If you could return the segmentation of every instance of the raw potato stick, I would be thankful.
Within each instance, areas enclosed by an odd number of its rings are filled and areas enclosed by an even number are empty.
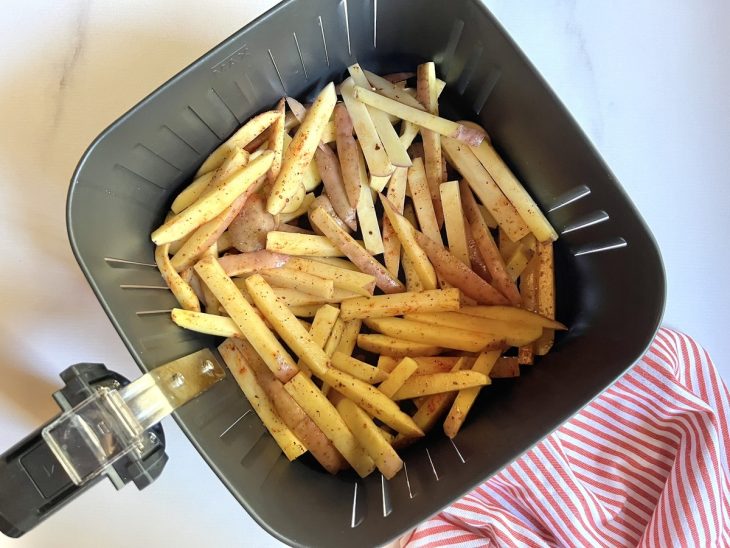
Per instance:
[[[317,149],[315,155],[315,160],[322,178],[326,193],[333,208],[337,215],[350,229],[355,230],[357,226],[355,215],[355,210],[348,196],[343,178],[337,158],[334,152],[326,145],[320,145]]]
[[[342,336],[336,350],[347,355],[352,355],[357,342],[357,338],[360,332],[362,322],[359,320],[344,321],[344,326]]]
[[[378,255],[384,253],[384,245],[381,233],[377,214],[374,207],[372,191],[368,185],[364,184],[360,186],[360,197],[357,207],[357,214],[363,239],[363,243],[368,252],[373,255]],[[396,278],[397,274],[392,277]]]
[[[427,357],[413,357],[412,359],[417,363],[418,367],[415,373],[416,375],[451,371],[455,364],[461,358],[448,356],[429,356]],[[381,355],[378,360],[378,368],[390,373],[398,363],[398,359],[387,356]]]
[[[374,461],[376,466],[386,479],[391,479],[403,468],[403,462],[396,452],[384,438],[381,431],[367,414],[354,403],[346,398],[337,403],[337,409],[345,422],[363,447]]]
[[[286,265],[288,268],[311,274],[320,276],[333,281],[335,287],[356,293],[364,296],[368,296],[373,294],[375,286],[375,278],[371,275],[333,265],[321,263],[308,258],[298,257],[291,257]]]
[[[220,302],[230,317],[253,346],[269,368],[280,381],[285,383],[299,372],[291,357],[286,351],[253,308],[246,300],[231,279],[227,276],[215,257],[205,257],[195,265],[195,270],[201,280],[213,293]]]
[[[369,384],[375,384],[386,380],[389,376],[387,372],[341,352],[337,351],[332,354],[332,366],[351,375],[356,378]]]
[[[357,346],[364,350],[378,354],[394,357],[401,357],[432,356],[440,353],[444,350],[436,345],[413,342],[381,334],[360,334],[357,338]]]
[[[461,313],[504,322],[549,328],[560,330],[567,330],[566,326],[555,320],[540,315],[524,308],[518,308],[506,306],[476,306],[472,307],[463,307],[459,312]]]
[[[412,358],[406,357],[401,360],[391,372],[388,378],[378,386],[378,389],[389,398],[392,399],[394,395],[415,372],[418,368],[418,365]]]
[[[444,224],[446,225],[446,230],[448,242],[448,246],[451,253],[469,268],[471,268],[471,264],[463,211],[461,204],[461,198],[458,181],[450,181],[440,185],[439,189],[443,211]]]
[[[479,386],[483,386],[490,383],[489,378],[484,374],[468,370],[466,371],[460,371],[444,373],[436,373],[421,375],[411,376],[392,397],[396,401],[446,392]]]
[[[460,288],[465,295],[474,299],[481,304],[507,304],[507,299],[493,287],[468,268],[444,248],[421,233],[415,230],[415,238],[418,244],[426,253],[436,269],[445,281],[456,287]]]
[[[422,232],[435,242],[442,243],[439,225],[436,216],[431,194],[424,169],[423,161],[419,158],[414,160],[413,165],[408,171],[408,188],[410,191],[418,221]]]
[[[363,103],[378,109],[436,132],[441,135],[448,136],[468,144],[475,146],[482,142],[486,134],[480,131],[408,106],[378,94],[362,87],[356,86],[354,90],[354,97]]]
[[[520,279],[520,290],[524,309],[533,312],[538,312],[538,284],[537,280],[538,274],[539,256],[536,254],[530,261],[524,271]],[[534,363],[534,356],[535,344],[530,344],[519,347],[518,356],[518,363],[527,365]]]
[[[192,183],[177,195],[171,206],[171,211],[176,214],[179,213],[197,200],[202,193],[208,186],[216,171],[210,171],[203,175],[196,177]]]
[[[477,244],[491,276],[491,284],[507,298],[511,304],[517,306],[521,305],[521,298],[516,285],[512,280],[506,270],[506,266],[497,246],[484,220],[479,211],[475,200],[466,182],[461,181],[461,198],[465,215]]]
[[[274,287],[294,289],[306,293],[326,299],[332,299],[334,295],[334,283],[330,280],[325,279],[314,275],[301,272],[293,269],[283,268],[261,270],[259,273],[268,283]]]
[[[519,245],[505,262],[505,269],[512,280],[516,282],[532,258],[535,253],[527,246],[523,245]]]
[[[396,232],[388,217],[386,215],[383,219],[383,226],[382,235],[384,251],[384,262],[386,267],[394,277],[398,276],[400,266],[401,244]],[[407,183],[407,168],[396,168],[388,184],[387,198],[394,207],[398,213],[403,213],[403,209],[405,201],[405,195]]]
[[[242,358],[230,341],[224,341],[218,349],[233,376],[254,410],[276,442],[290,461],[294,460],[307,450],[300,441],[286,425],[278,415],[271,401],[257,380],[253,372],[246,362]]]
[[[555,318],[555,290],[554,269],[553,246],[552,241],[548,241],[537,244],[538,265],[537,269],[538,311],[540,314],[551,319]],[[553,345],[555,332],[552,328],[546,328],[541,337],[535,344],[535,353],[541,356],[547,354]]]
[[[312,106],[309,110],[306,117],[299,127],[283,158],[281,170],[272,188],[267,205],[267,209],[271,214],[275,215],[280,213],[302,184],[301,180],[306,169],[310,163],[319,144],[325,127],[331,116],[337,99],[333,83],[329,83],[320,93]]]
[[[374,318],[397,316],[418,312],[440,312],[457,311],[460,307],[460,291],[456,288],[451,289],[423,291],[419,293],[408,292],[391,295],[381,295],[369,297],[360,297],[344,300],[341,304],[341,316],[343,320]]]
[[[499,225],[513,241],[520,239],[529,233],[529,229],[516,210],[493,180],[489,174],[474,155],[469,147],[453,139],[443,138],[441,142],[443,151],[450,164],[460,173],[483,204],[491,213]]]
[[[473,236],[470,225],[465,222],[464,226],[467,239],[470,262],[470,267],[476,274],[487,282],[491,282],[491,276],[484,261],[483,257],[482,257],[477,243]]]
[[[201,309],[199,300],[192,288],[174,269],[169,258],[168,251],[171,244],[167,243],[155,248],[155,260],[161,275],[163,279],[179,303],[184,309],[199,312]]]
[[[439,226],[443,225],[443,217],[442,207],[443,200],[439,192],[440,185],[445,181],[442,171],[442,156],[440,135],[432,130],[421,128],[424,152],[424,162],[425,172]],[[417,99],[426,111],[434,115],[438,115],[438,97],[435,85],[435,65],[432,61],[418,66],[417,73]]]
[[[509,378],[516,377],[520,375],[519,361],[518,357],[500,357],[496,362],[489,374],[491,378]]]
[[[422,110],[426,110],[422,104],[415,98],[386,79],[376,74],[366,70],[363,71],[371,87],[378,93],[416,109]]]
[[[344,329],[344,323],[339,317],[335,322],[335,323],[324,347],[324,351],[328,358],[331,358],[340,342]]]
[[[348,112],[344,104],[340,103],[335,106],[334,114],[336,133],[336,138],[337,154],[340,164],[344,187],[351,207],[356,209],[360,194],[360,185],[358,161],[358,144],[353,135],[354,128]]]
[[[278,115],[277,119],[271,125],[269,131],[269,135],[267,144],[268,148],[274,152],[274,158],[266,179],[270,184],[274,184],[281,168],[283,156],[284,148],[285,120],[285,99],[281,98],[277,104],[276,111]]]
[[[255,252],[242,253],[234,255],[227,255],[219,259],[219,262],[228,276],[235,276],[252,273],[268,269],[279,268],[285,265],[290,259],[290,256],[265,250],[254,251]]]
[[[266,250],[290,255],[307,256],[337,257],[345,255],[332,241],[325,236],[292,233],[276,231],[271,231],[267,233]],[[332,217],[323,212],[326,215],[332,220]],[[336,223],[333,219],[331,223]]]
[[[364,272],[375,277],[377,286],[386,293],[396,293],[404,291],[404,286],[395,278],[362,247],[358,243],[336,224],[330,215],[320,208],[315,208],[311,214],[311,218],[315,225],[355,264]]]
[[[232,319],[228,317],[175,308],[171,312],[171,319],[177,325],[184,328],[201,333],[228,338],[243,338],[243,335],[238,327]]]

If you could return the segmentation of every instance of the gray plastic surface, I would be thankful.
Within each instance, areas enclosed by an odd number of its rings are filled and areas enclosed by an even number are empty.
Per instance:
[[[659,253],[650,233],[612,175],[577,125],[523,55],[482,5],[473,0],[395,0],[381,1],[289,0],[271,10],[178,74],[103,132],[82,158],[72,181],[67,204],[69,238],[83,272],[142,371],[215,343],[214,339],[178,329],[165,314],[137,315],[137,311],[166,310],[176,305],[171,293],[159,289],[122,289],[123,284],[162,285],[160,275],[154,267],[114,262],[108,258],[153,264],[153,246],[148,236],[161,222],[171,200],[208,154],[250,116],[273,105],[282,94],[308,98],[328,80],[338,81],[352,61],[379,72],[413,70],[417,62],[433,59],[448,85],[441,109],[448,116],[478,120],[486,127],[498,149],[560,231],[569,228],[556,245],[558,317],[572,328],[558,338],[555,350],[515,381],[497,382],[485,392],[453,445],[438,431],[404,453],[407,471],[384,483],[378,474],[359,482],[348,472],[332,478],[305,458],[290,465],[252,412],[233,380],[227,379],[176,414],[179,424],[231,492],[261,525],[284,542],[297,545],[368,546],[386,542],[433,514],[499,470],[564,421],[614,381],[641,356],[656,331],[663,311],[665,282]]]

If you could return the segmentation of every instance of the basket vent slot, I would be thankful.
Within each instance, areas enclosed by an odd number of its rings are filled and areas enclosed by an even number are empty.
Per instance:
[[[238,124],[241,124],[244,120],[240,119],[236,114],[233,108],[226,102],[218,91],[214,88],[210,88],[208,92],[208,99],[213,103],[217,103],[222,106],[235,119]]]
[[[404,460],[403,465],[403,467],[404,475],[410,499],[413,499],[415,495],[414,494],[412,490],[410,479],[408,473],[407,463]]]
[[[348,4],[347,0],[342,0],[343,5],[344,9],[344,21],[346,34],[348,55],[352,56],[351,41],[349,21],[349,13]]]
[[[477,42],[457,82],[456,88],[459,95],[463,95],[474,75],[476,69],[479,65],[480,59],[483,53],[483,46],[481,42]]]
[[[308,74],[301,49],[298,40],[296,33],[292,31],[292,35],[297,51],[298,55],[303,71],[304,77],[305,75],[305,80],[308,80]]]
[[[388,517],[393,511],[390,493],[388,482],[381,473],[381,489],[382,507],[383,517]]]
[[[439,475],[436,468],[430,452],[428,448],[425,449],[431,468],[431,469],[436,480],[437,481],[441,480],[440,479]]]
[[[628,244],[625,239],[621,237],[617,237],[603,242],[598,242],[581,246],[574,249],[573,254],[575,257],[619,249],[627,247]]]
[[[350,527],[354,528],[358,527],[365,519],[365,507],[363,498],[362,489],[360,486],[360,482],[355,482],[354,487],[352,505],[351,520]]]
[[[278,67],[275,59],[270,49],[267,50],[267,51],[279,81],[282,87],[283,94],[288,95],[284,82]]]
[[[591,194],[591,191],[589,187],[585,185],[579,185],[574,188],[569,190],[556,198],[552,206],[548,208],[548,212],[552,212],[577,201]]]
[[[110,267],[115,268],[126,268],[137,269],[141,267],[144,268],[152,268],[156,269],[157,265],[153,263],[142,262],[124,259],[109,257],[105,257],[104,260]]]
[[[457,455],[461,463],[465,465],[466,461],[461,452],[455,443],[453,439],[450,439],[451,444]]]
[[[473,104],[473,109],[475,113],[479,114],[483,109],[488,99],[497,85],[501,75],[501,71],[498,69],[492,69],[486,76],[479,92]]]
[[[327,45],[322,17],[318,15],[318,24],[320,28],[325,58],[326,63],[329,68],[330,66],[330,62],[328,52]]]
[[[602,210],[599,210],[584,216],[564,227],[561,233],[563,235],[596,225],[609,220],[610,219],[609,214]]]
[[[239,417],[231,424],[227,427],[219,434],[218,438],[221,439],[239,424],[247,415],[251,413],[251,409],[249,409]]]

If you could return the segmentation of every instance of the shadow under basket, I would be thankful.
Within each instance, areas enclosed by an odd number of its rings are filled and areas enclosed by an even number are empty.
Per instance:
[[[644,352],[659,325],[665,297],[665,281],[659,252],[646,226],[584,134],[528,61],[485,8],[477,0],[349,0],[290,0],[275,7],[174,77],[104,131],[87,150],[73,177],[68,198],[67,224],[73,252],[96,295],[140,368],[144,371],[220,341],[175,327],[165,312],[176,305],[155,267],[150,232],[160,225],[171,201],[207,156],[250,116],[270,107],[284,94],[309,99],[328,81],[339,82],[353,61],[379,73],[414,70],[418,63],[434,59],[438,75],[449,84],[441,101],[442,113],[451,118],[476,120],[487,129],[495,145],[562,236],[556,244],[557,317],[571,328],[557,337],[554,351],[510,381],[496,381],[484,391],[454,443],[438,430],[402,453],[407,467],[389,482],[376,473],[361,481],[350,472],[331,477],[306,458],[289,464],[230,377],[175,414],[176,421],[228,489],[263,528],[291,545],[367,546],[385,543],[411,528],[490,477],[562,423],[623,374]]]

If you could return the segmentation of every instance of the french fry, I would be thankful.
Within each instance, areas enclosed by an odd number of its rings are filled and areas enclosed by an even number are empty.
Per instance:
[[[305,194],[304,198],[299,208],[289,213],[280,213],[279,218],[279,223],[288,223],[306,214],[309,208],[315,199],[315,195],[311,192]]]
[[[306,167],[303,173],[301,181],[306,192],[311,192],[317,188],[322,181],[316,162],[313,161]],[[284,135],[284,154],[292,142],[292,139],[286,132]]]
[[[455,364],[461,358],[449,356],[429,356],[427,357],[413,357],[412,359],[416,362],[418,367],[415,373],[416,375],[451,371]],[[390,373],[397,364],[399,363],[397,359],[389,356],[381,355],[378,360],[378,368]]]
[[[163,279],[177,300],[184,309],[199,312],[201,309],[199,300],[192,288],[177,272],[171,264],[168,254],[170,243],[155,247],[155,261]]]
[[[331,358],[335,351],[342,337],[344,330],[344,323],[339,317],[333,326],[332,330],[323,349],[328,358]]]
[[[204,257],[194,267],[197,274],[205,284],[222,304],[229,316],[233,320],[277,378],[285,383],[291,379],[297,373],[298,369],[290,356],[258,315],[255,310],[245,299],[239,290],[214,257]]]
[[[267,209],[270,213],[275,215],[281,212],[286,205],[288,199],[292,197],[301,185],[301,179],[307,167],[310,163],[319,144],[325,127],[332,113],[337,99],[334,84],[330,83],[322,90],[309,110],[306,117],[299,127],[283,158],[280,172],[272,188],[267,205]]]
[[[426,323],[431,325],[449,327],[475,332],[503,341],[509,346],[521,346],[536,341],[542,334],[543,330],[540,326],[486,319],[457,312],[442,312],[440,313],[417,313],[405,315],[405,319]]]
[[[311,225],[312,225],[310,217],[312,212],[316,207],[320,207],[326,211],[345,232],[350,233],[354,230],[344,222],[337,214],[326,192],[314,198],[316,199],[311,203],[308,211],[307,212],[307,217]],[[313,233],[321,235],[321,231],[315,226],[313,226]],[[344,194],[341,198],[346,201]],[[350,208],[349,203],[346,207]],[[353,221],[357,221],[356,220],[353,216]]]
[[[377,176],[388,176],[393,172],[394,168],[387,155],[366,106],[355,99],[354,94],[355,85],[351,77],[343,82],[341,86],[341,94],[351,118],[358,141],[363,151],[370,173]]]
[[[287,255],[264,250],[257,251],[232,255],[227,255],[219,259],[219,262],[228,276],[236,276],[253,273],[258,271],[283,267],[291,258]]]
[[[216,171],[210,171],[203,175],[196,177],[194,181],[181,192],[177,196],[171,206],[172,213],[179,213],[197,200],[203,192],[207,189],[210,182]]]
[[[332,356],[332,366],[351,375],[356,378],[369,384],[375,384],[383,381],[388,378],[388,373],[369,364],[352,357],[349,355],[335,350]]]
[[[448,414],[444,422],[444,431],[447,436],[452,439],[457,435],[476,399],[482,387],[479,386],[460,390],[454,401]],[[490,351],[479,355],[471,369],[471,370],[488,376],[500,355],[500,351]]]
[[[409,148],[413,143],[419,132],[419,127],[413,123],[406,121],[402,121],[403,127],[401,134],[400,139],[404,147]]]
[[[436,216],[439,221],[439,226],[443,225],[442,198],[439,191],[441,183],[445,182],[445,177],[442,176],[442,154],[439,134],[428,129],[422,128],[421,132],[423,143],[425,172]],[[417,98],[420,104],[424,106],[426,111],[434,115],[438,115],[438,97],[435,83],[435,65],[432,61],[418,66],[417,73]]]
[[[363,242],[366,249],[371,255],[377,255],[384,252],[384,244],[377,215],[374,207],[372,191],[368,185],[364,184],[360,186],[360,197],[357,206],[357,215],[361,232],[363,237]],[[392,277],[397,278],[397,273]]]
[[[418,343],[380,334],[360,334],[357,338],[357,346],[364,350],[378,354],[394,357],[405,357],[428,356],[436,355],[442,352],[444,348],[431,344]]]
[[[309,334],[314,343],[321,348],[324,349],[326,343],[329,338],[336,321],[339,315],[339,309],[328,305],[324,305],[319,308],[314,316],[314,319],[309,330]],[[311,371],[301,357],[297,365],[304,374],[311,377]]]
[[[423,161],[417,157],[408,171],[408,185],[421,231],[435,242],[442,243],[440,231],[434,208],[432,197],[426,177]]]
[[[439,188],[448,242],[448,247],[452,254],[468,267],[471,268],[471,264],[464,218],[464,212],[461,205],[461,198],[458,181],[450,181],[441,184]]]
[[[489,142],[485,140],[479,145],[472,148],[473,153],[485,168],[507,198],[512,204],[531,231],[540,242],[545,242],[557,240],[558,236],[555,230],[535,202]]]
[[[511,323],[517,323],[525,325],[534,326],[559,330],[567,330],[566,326],[558,321],[545,317],[524,308],[518,308],[506,306],[476,306],[472,307],[464,307],[458,312],[465,314]]]
[[[254,117],[246,123],[212,153],[208,157],[201,166],[196,173],[196,178],[216,169],[222,165],[231,152],[237,149],[242,149],[277,120],[279,113],[275,110],[271,110],[260,114]]]
[[[408,292],[418,293],[419,292],[424,291],[424,287],[419,276],[414,263],[403,249],[402,254],[401,263],[403,267],[404,274],[406,282],[406,288]]]
[[[316,275],[332,280],[335,287],[356,293],[365,296],[372,295],[375,287],[375,278],[371,275],[352,270],[318,262],[310,259],[299,257],[291,257],[286,265],[288,268],[309,274]]]
[[[461,201],[466,219],[470,224],[471,231],[491,276],[491,284],[515,306],[521,304],[521,298],[516,285],[507,272],[504,261],[484,219],[480,213],[473,195],[466,182],[461,181]]]
[[[245,339],[232,339],[230,341],[255,374],[258,381],[270,399],[276,411],[286,425],[327,471],[334,474],[346,467],[347,463],[331,442],[289,394],[285,389],[283,384],[274,377],[253,348]]]
[[[531,312],[538,312],[538,279],[539,257],[537,253],[530,261],[524,271],[520,279],[520,290],[523,302],[523,308]],[[518,352],[518,364],[533,364],[534,358],[535,344],[521,346]]]
[[[205,313],[174,308],[171,312],[171,319],[177,325],[183,328],[201,333],[228,338],[242,338],[243,335],[238,327],[231,318],[222,316]]]
[[[289,255],[335,257],[344,256],[344,253],[330,240],[326,236],[299,234],[276,231],[270,231],[267,235],[266,250],[274,252],[287,254]]]
[[[382,192],[392,176],[393,175],[381,176],[371,175],[370,174],[369,184],[370,188],[377,192]],[[400,169],[405,169],[404,167]]]
[[[362,323],[361,320],[352,320],[348,321],[344,321],[344,326],[342,336],[336,350],[346,355],[351,355],[357,342],[357,336],[359,335]]]
[[[371,91],[357,85],[354,89],[354,98],[365,104],[414,123],[421,127],[429,129],[443,136],[448,136],[468,144],[476,146],[486,137],[484,132],[457,123],[409,106]]]
[[[389,374],[388,378],[379,385],[378,388],[383,394],[392,399],[394,395],[415,372],[418,368],[418,364],[413,359],[408,357],[404,357]]]
[[[307,192],[302,182],[297,185],[292,185],[292,194],[286,199],[286,203],[281,210],[280,214],[292,213],[298,210],[304,202]]]
[[[457,311],[460,306],[460,291],[456,288],[452,289],[423,291],[419,293],[408,292],[392,295],[381,295],[369,297],[359,297],[346,300],[341,303],[341,316],[344,320],[398,316],[418,312],[436,312]]]
[[[382,236],[384,252],[384,262],[386,267],[394,277],[398,276],[400,265],[401,243],[389,218],[386,216],[383,220],[383,225]],[[387,198],[394,207],[398,213],[403,213],[408,170],[405,168],[396,168],[388,184]]]
[[[535,240],[533,235],[529,234],[516,241],[511,240],[504,230],[499,226],[498,237],[498,243],[501,255],[506,261],[517,248],[523,243],[524,243],[534,251],[535,245]]]
[[[356,438],[374,461],[376,466],[386,479],[391,479],[403,468],[403,462],[396,452],[384,438],[381,431],[366,413],[350,400],[344,399],[337,404],[337,409],[345,422],[353,433]]]
[[[415,236],[415,230],[412,225],[404,216],[399,214],[387,198],[381,196],[381,201],[383,205],[385,213],[401,243],[403,250],[408,257],[422,284],[424,289],[436,289],[437,285],[437,280],[435,271],[427,255],[417,242]]]
[[[519,245],[505,262],[505,269],[507,273],[513,281],[517,280],[525,269],[532,258],[535,252],[526,245]]]
[[[444,373],[436,373],[411,376],[392,397],[396,401],[430,395],[490,384],[489,378],[485,375],[474,371],[468,370]]]
[[[498,228],[498,224],[488,209],[483,205],[479,204],[479,210],[487,225],[490,229],[494,229]]]
[[[310,215],[311,220],[345,255],[364,272],[375,277],[377,286],[386,293],[394,293],[401,292],[406,288],[395,278],[361,246],[350,236],[336,224],[330,215],[320,208],[315,208]]]
[[[464,227],[467,238],[467,241],[471,268],[476,274],[487,282],[491,282],[491,275],[490,275],[480,251],[477,243],[473,236],[470,225],[465,222]]]
[[[316,262],[346,270],[350,270],[352,271],[361,273],[358,267],[346,258],[328,257],[321,257],[311,256],[309,257],[302,257],[303,259],[307,259]]]
[[[230,177],[220,182],[215,189],[166,222],[151,234],[152,241],[158,245],[171,242],[183,237],[221,213],[237,199],[247,188],[256,183],[257,179],[267,172],[273,159],[273,152],[267,151],[260,156],[252,160],[245,166]]]
[[[283,97],[278,103],[275,110],[279,115],[270,127],[267,147],[274,152],[274,157],[269,171],[267,175],[267,179],[270,184],[273,184],[278,176],[281,167],[284,148],[285,122],[285,101]]]
[[[494,217],[499,225],[513,241],[518,240],[529,233],[529,229],[514,207],[504,195],[488,173],[474,155],[469,147],[453,139],[441,138],[442,149],[448,161],[466,180],[473,191]]]
[[[356,209],[360,195],[360,188],[361,184],[359,176],[359,168],[358,164],[359,146],[353,136],[353,124],[347,109],[343,103],[340,103],[335,106],[334,114],[336,133],[337,154],[340,164],[344,187],[351,207]]]
[[[357,228],[356,211],[349,198],[337,158],[334,152],[327,145],[320,145],[317,149],[315,156],[315,160],[322,178],[327,195],[332,207],[337,215],[350,229],[354,230]]]
[[[306,331],[284,303],[279,300],[273,290],[260,275],[255,274],[246,279],[246,286],[257,307],[278,334],[309,368],[314,374],[320,377],[329,366],[329,359],[322,348],[316,344],[310,334]]]
[[[391,82],[380,76],[367,70],[363,70],[370,86],[378,93],[416,109],[425,110],[424,106],[415,98],[407,93],[404,89],[396,86]]]
[[[274,287],[294,289],[308,294],[326,299],[332,299],[334,295],[334,283],[330,280],[296,270],[287,268],[261,270],[259,273],[268,283]]]
[[[442,278],[453,286],[460,288],[466,296],[476,300],[479,304],[507,304],[507,299],[493,287],[477,275],[443,247],[420,232],[414,231],[415,240],[425,252]]]
[[[280,418],[267,394],[258,382],[254,373],[235,348],[230,341],[225,341],[218,348],[231,373],[252,407],[276,442],[291,462],[306,452],[306,448]]]
[[[217,242],[217,246],[220,254],[226,251],[232,247],[232,239],[230,233],[224,231],[219,238]]]
[[[412,419],[400,409],[398,405],[376,388],[346,373],[330,367],[326,372],[324,380],[335,390],[341,393],[362,408],[371,415],[377,418],[390,427],[399,432],[412,436],[422,436],[422,431],[414,424]]]
[[[322,304],[315,304],[311,305],[305,305],[289,306],[289,310],[296,316],[299,318],[314,318],[317,312],[321,308]]]
[[[403,340],[457,350],[461,350],[469,352],[478,352],[483,350],[487,347],[492,347],[501,345],[503,341],[496,337],[486,337],[479,333],[446,326],[436,326],[415,321],[397,318],[371,318],[363,321],[371,329],[385,335]]]
[[[375,466],[372,460],[355,438],[335,408],[310,379],[304,375],[298,374],[285,384],[284,388],[331,441],[337,449],[359,475],[364,478],[371,473]]]
[[[509,378],[516,377],[520,375],[519,361],[518,357],[500,357],[496,362],[489,374],[490,378]]]
[[[551,319],[555,318],[555,287],[553,245],[551,240],[537,244],[538,265],[537,270],[537,290],[538,312],[542,315]],[[535,344],[535,353],[541,356],[547,354],[553,345],[555,333],[553,328],[546,328],[539,340]]]

